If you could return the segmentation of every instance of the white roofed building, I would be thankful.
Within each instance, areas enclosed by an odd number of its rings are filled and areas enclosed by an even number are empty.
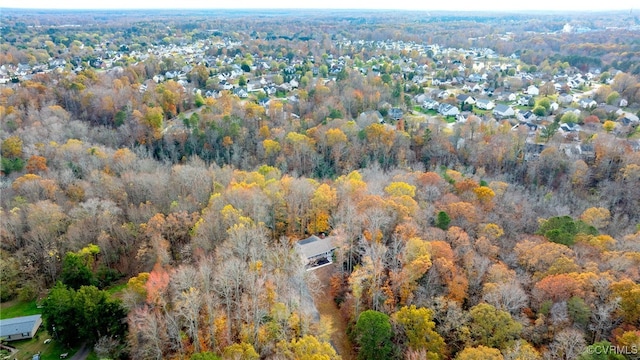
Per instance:
[[[320,237],[313,235],[308,238],[298,241],[295,246],[301,257],[308,271],[332,263],[333,253],[336,248],[334,237]]]

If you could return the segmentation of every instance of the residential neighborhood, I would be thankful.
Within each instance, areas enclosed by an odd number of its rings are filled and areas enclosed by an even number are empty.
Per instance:
[[[190,359],[194,360],[261,359],[393,360],[406,359],[559,359],[634,358],[640,335],[640,29],[636,10],[589,11],[591,3],[569,11],[509,11],[508,7],[527,4],[477,4],[483,11],[472,11],[460,3],[444,4],[454,10],[381,9],[241,8],[156,9],[26,9],[2,6],[0,69],[0,358],[9,360],[60,359]],[[117,5],[86,3],[96,7]]]

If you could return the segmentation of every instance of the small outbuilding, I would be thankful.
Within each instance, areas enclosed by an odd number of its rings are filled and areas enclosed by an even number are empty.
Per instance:
[[[7,341],[12,341],[32,338],[38,330],[42,323],[42,319],[40,314],[34,315],[0,320],[0,339]]]
[[[301,240],[296,243],[296,248],[300,255],[308,271],[325,265],[333,263],[333,254],[336,247],[334,241],[334,237],[320,237],[313,235],[308,238]]]

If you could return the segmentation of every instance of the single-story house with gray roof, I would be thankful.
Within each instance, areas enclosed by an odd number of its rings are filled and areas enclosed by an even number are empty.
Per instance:
[[[32,338],[42,324],[42,319],[40,314],[27,316],[0,320],[0,339],[7,341],[12,341]]]

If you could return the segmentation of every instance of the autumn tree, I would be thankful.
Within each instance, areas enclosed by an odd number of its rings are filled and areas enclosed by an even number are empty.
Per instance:
[[[611,215],[609,210],[605,208],[599,207],[592,207],[587,209],[581,214],[580,219],[588,225],[593,226],[597,229],[601,229],[606,227],[609,223]]]
[[[403,264],[402,269],[398,272],[392,272],[391,276],[395,286],[399,288],[397,291],[400,299],[400,304],[408,304],[413,297],[417,286],[418,280],[423,277],[432,265],[430,253],[430,244],[427,242],[417,237],[412,237],[406,242],[402,256]]]
[[[485,303],[481,303],[471,308],[470,313],[471,319],[470,328],[472,336],[477,344],[491,347],[504,348],[509,345],[511,341],[516,339],[520,334],[523,327],[520,323],[513,319],[509,313],[495,308],[491,305]]]
[[[48,170],[47,165],[47,161],[44,157],[36,155],[32,155],[28,160],[27,162],[26,169],[28,172],[33,174],[46,172]]]
[[[405,306],[392,315],[392,320],[396,328],[395,332],[400,346],[409,350],[416,351],[425,350],[425,359],[443,359],[445,354],[445,344],[443,339],[435,330],[435,324],[432,318],[432,311],[426,308],[417,308],[414,304],[409,307]]]
[[[233,344],[227,347],[223,351],[223,360],[256,360],[260,358],[259,355],[251,344],[245,342]]]
[[[513,344],[503,351],[503,355],[505,360],[541,360],[542,358],[541,354],[528,342],[524,340],[520,339],[521,340],[516,340]]]
[[[555,302],[567,300],[573,296],[579,296],[583,294],[580,283],[573,274],[559,274],[555,275],[550,275],[537,282],[532,293],[536,299],[540,302],[548,300]]]
[[[603,123],[602,127],[606,132],[610,133],[615,129],[617,125],[614,121],[608,120]]]
[[[620,306],[619,310],[620,314],[627,323],[637,325],[640,320],[640,285],[636,284],[630,279],[625,279],[618,282],[611,284],[611,289],[613,293],[620,298]]]
[[[477,347],[472,347],[466,348],[459,353],[458,354],[455,359],[458,360],[503,360],[503,357],[499,350],[481,345]]]
[[[311,218],[309,222],[308,229],[310,233],[319,233],[326,232],[330,229],[330,225],[329,221],[334,210],[337,204],[337,195],[336,190],[332,188],[327,184],[321,184],[315,191],[311,199]]]
[[[291,340],[287,347],[288,358],[304,360],[339,360],[341,356],[338,356],[333,347],[327,342],[321,342],[315,337],[310,335],[306,335],[302,337],[303,338]]]
[[[1,171],[7,175],[13,172],[17,172],[22,170],[24,166],[24,160],[22,159],[23,153],[23,141],[17,136],[11,136],[4,140],[0,146],[2,158],[1,163],[2,167]]]

